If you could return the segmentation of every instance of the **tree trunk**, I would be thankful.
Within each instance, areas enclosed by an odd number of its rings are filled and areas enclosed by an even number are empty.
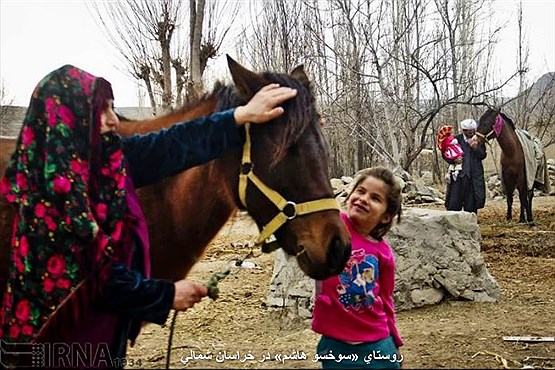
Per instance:
[[[205,0],[190,0],[190,11],[191,17],[190,22],[190,67],[189,80],[187,86],[188,100],[195,100],[202,94],[203,90],[201,66],[201,46],[205,4]]]

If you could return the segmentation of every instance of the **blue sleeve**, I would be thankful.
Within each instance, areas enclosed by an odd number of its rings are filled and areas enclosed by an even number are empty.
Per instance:
[[[175,293],[175,287],[173,282],[166,280],[145,278],[140,272],[130,269],[120,263],[116,263],[111,267],[110,278],[104,288],[104,294],[102,304],[103,308],[120,315],[125,315],[137,320],[150,322],[162,325],[164,324],[172,307]]]
[[[222,157],[228,148],[241,146],[243,141],[234,118],[234,108],[226,111],[214,113],[209,116],[177,124],[169,128],[144,135],[134,135],[123,139],[125,153],[128,163],[128,167],[135,186],[140,187],[156,183],[164,178],[175,175],[189,168],[206,163],[214,159]]]

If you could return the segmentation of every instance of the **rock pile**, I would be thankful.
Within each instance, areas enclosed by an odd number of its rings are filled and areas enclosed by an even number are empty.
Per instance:
[[[415,179],[406,171],[397,168],[394,172],[401,187],[403,195],[403,203],[407,205],[416,204],[431,204],[435,203],[440,204],[444,204],[444,197],[442,193],[432,186],[432,177],[430,172],[423,171],[421,178]],[[352,177],[350,176],[344,176],[339,179],[335,178],[330,180],[334,191],[334,195],[340,204],[342,205],[350,189],[350,186],[360,171]]]
[[[401,186],[403,197],[403,203],[408,206],[419,204],[444,204],[444,193],[435,187],[432,178],[431,172],[427,171],[421,171],[421,176],[415,179],[411,174],[401,169],[396,169],[394,172]],[[339,203],[343,204],[352,184],[358,173],[353,176],[343,176],[340,178],[332,178],[331,183],[334,190],[334,194]],[[487,199],[496,200],[505,198],[502,186],[501,177],[497,174],[493,174],[486,179]],[[555,159],[548,159],[547,161],[550,186],[550,191],[549,195],[555,195]],[[535,190],[534,196],[546,196],[541,191]]]

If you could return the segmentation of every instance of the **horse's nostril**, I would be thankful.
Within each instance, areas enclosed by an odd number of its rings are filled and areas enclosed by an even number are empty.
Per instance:
[[[343,270],[343,269],[351,254],[351,247],[350,243],[344,244],[339,237],[335,237],[332,241],[330,248],[328,252],[328,260],[334,271],[338,273]]]
[[[342,268],[344,267],[344,265],[349,259],[351,255],[352,250],[351,249],[351,244],[349,243],[345,246],[344,251],[343,259],[344,261]]]

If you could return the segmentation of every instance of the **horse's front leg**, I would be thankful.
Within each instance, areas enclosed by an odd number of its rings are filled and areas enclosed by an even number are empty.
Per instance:
[[[513,196],[513,194],[512,192],[508,192],[506,196],[507,206],[507,210],[506,219],[507,221],[511,221],[512,217]]]

